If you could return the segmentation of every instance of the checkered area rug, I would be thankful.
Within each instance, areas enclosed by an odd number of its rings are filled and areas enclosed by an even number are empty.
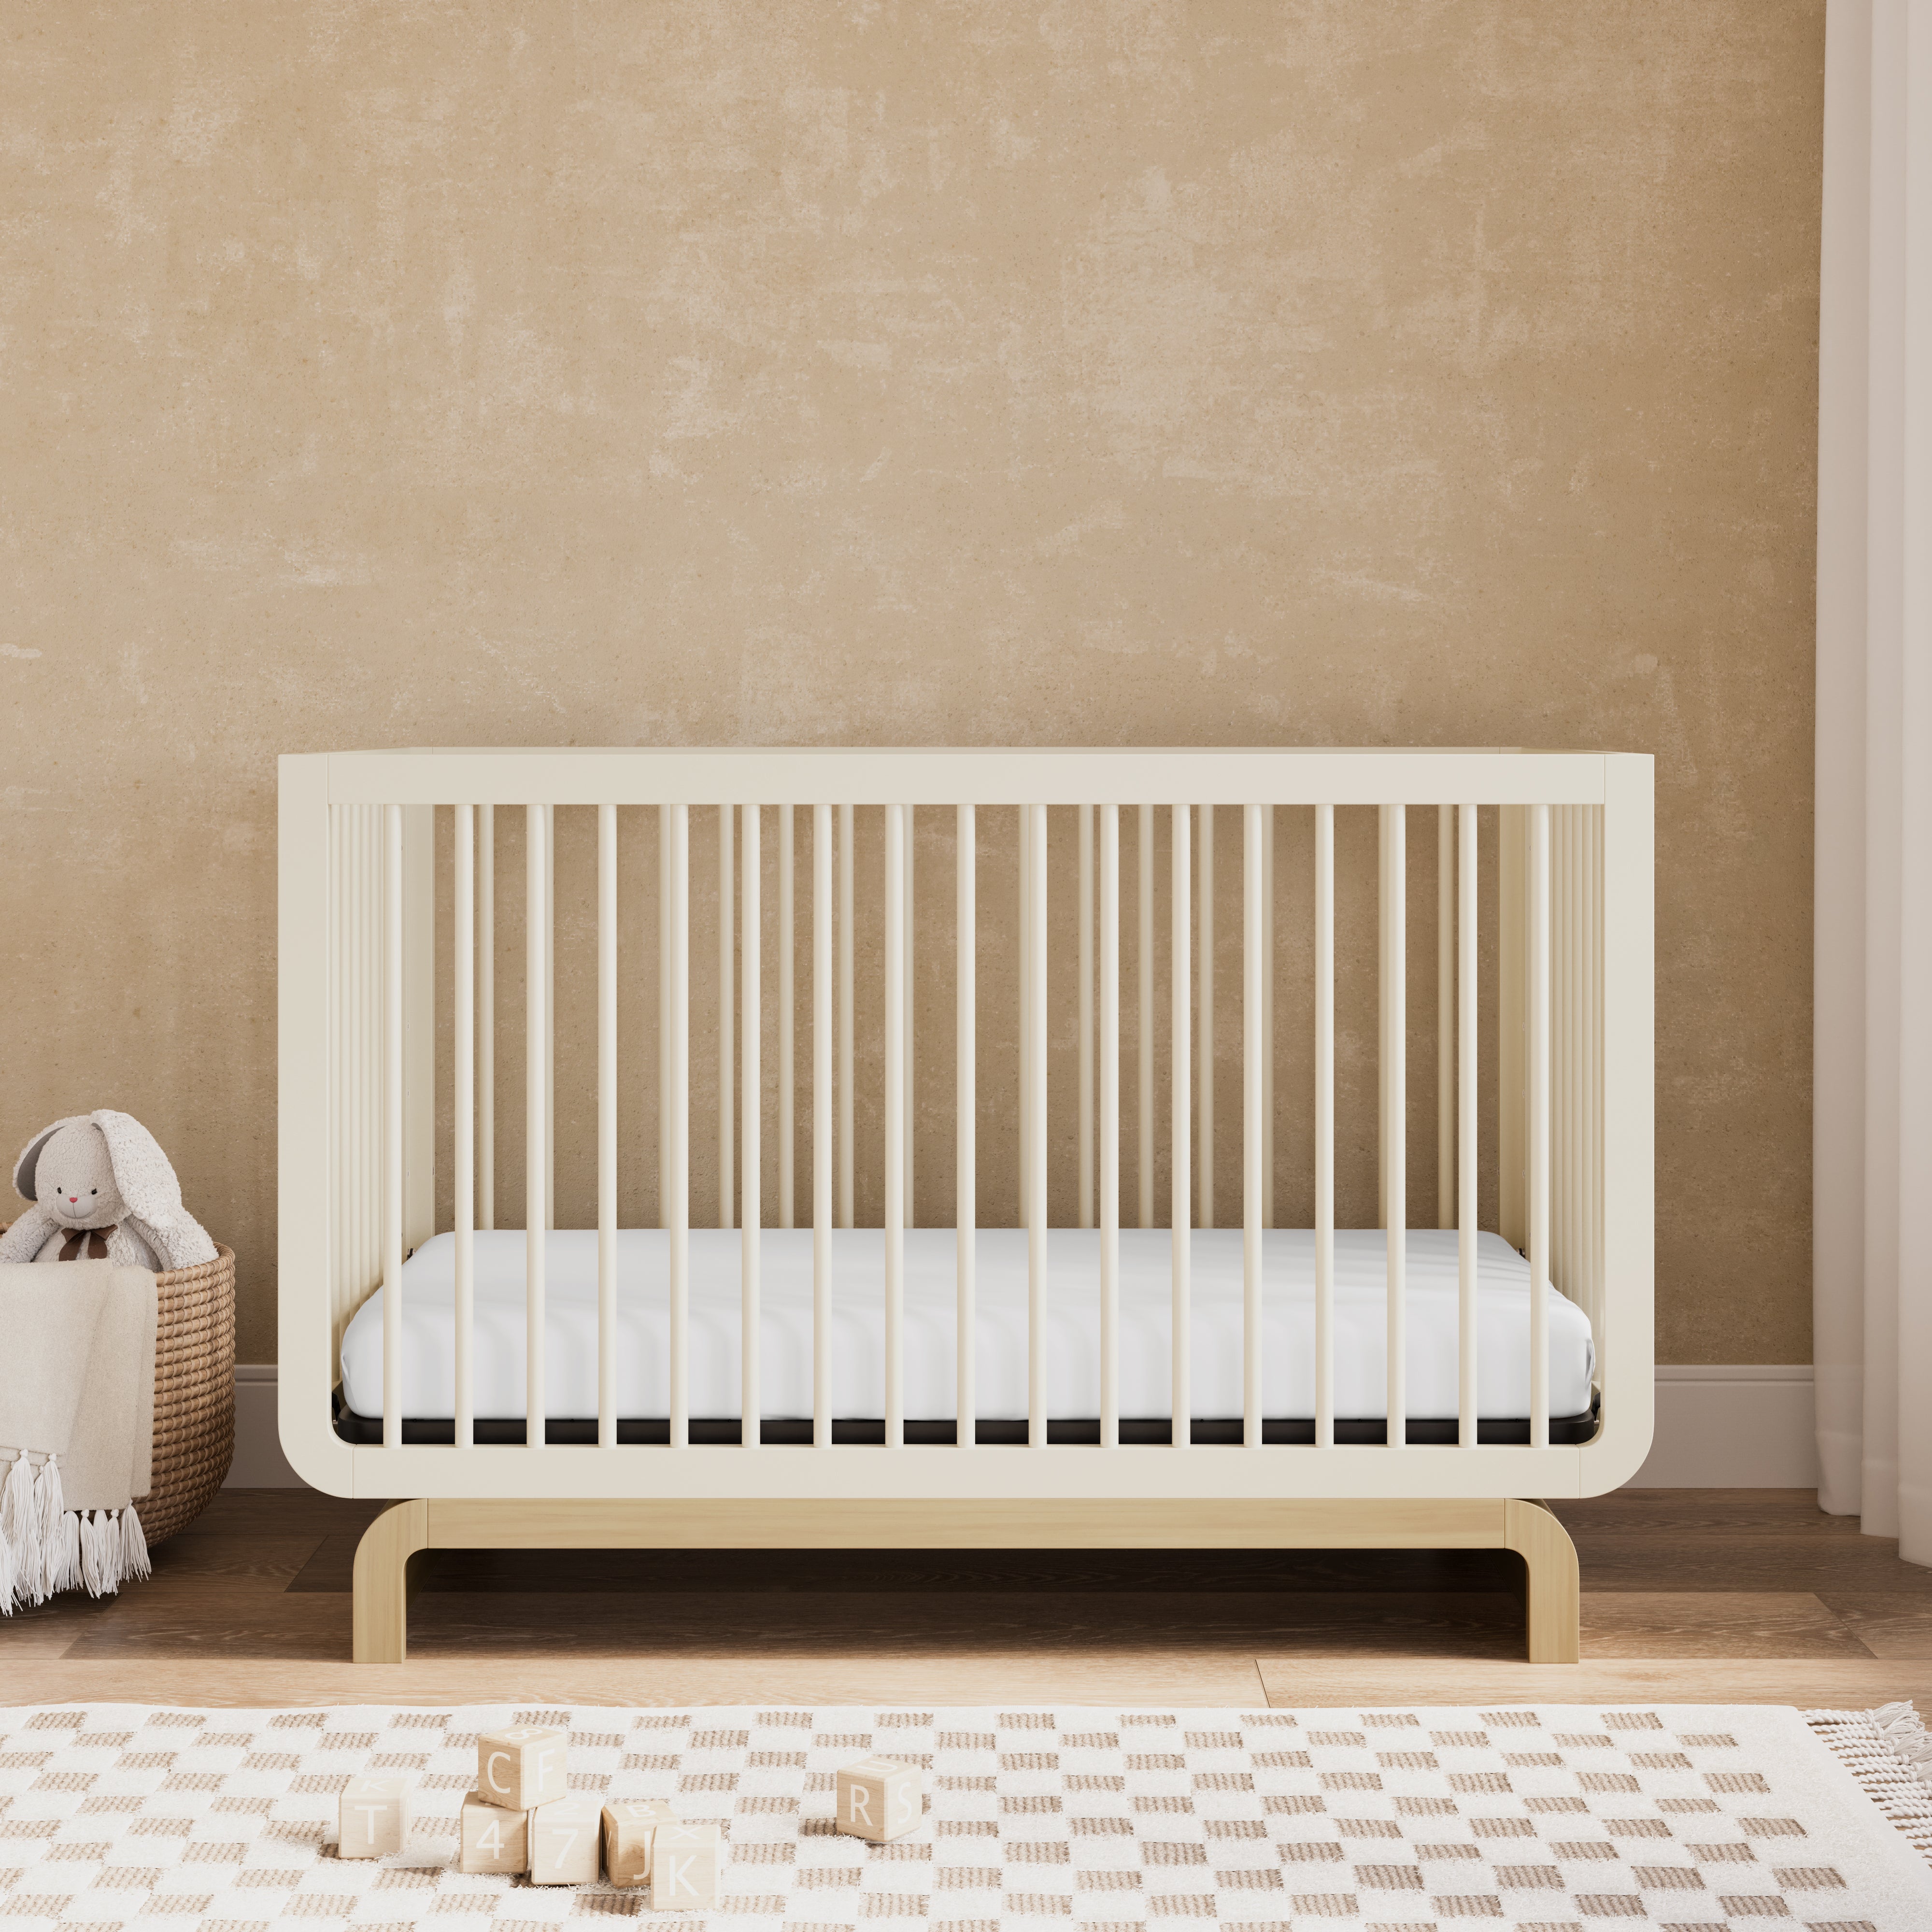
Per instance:
[[[730,1847],[720,1909],[666,1919],[718,1932],[897,1922],[950,1932],[1102,1932],[1142,1925],[1416,1932],[1470,1924],[1580,1932],[1614,1921],[1703,1931],[1776,1919],[1820,1932],[1922,1932],[1932,1924],[1932,1874],[1907,1834],[1916,1774],[1906,1774],[1885,1811],[1874,1786],[1900,1766],[1860,1714],[1802,1714],[1772,1707],[1365,1710],[535,1708],[503,1706],[450,1709],[158,1710],[131,1706],[0,1710],[0,1916],[47,1924],[179,1922],[265,1931],[287,1918],[492,1932],[604,1916],[656,1917],[635,1894],[464,1876],[454,1868],[458,1807],[475,1778],[476,1733],[514,1720],[568,1726],[574,1790],[672,1800],[686,1817],[720,1821]],[[878,1847],[832,1832],[835,1769],[876,1752],[926,1767],[927,1816],[908,1838]],[[418,1793],[410,1849],[379,1863],[334,1856],[337,1796],[352,1773],[405,1773]]]

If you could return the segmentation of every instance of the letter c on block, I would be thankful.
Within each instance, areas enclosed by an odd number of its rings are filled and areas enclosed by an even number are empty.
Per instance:
[[[507,1762],[510,1754],[504,1750],[496,1750],[489,1754],[485,1762],[484,1774],[486,1781],[493,1790],[507,1792],[509,1786],[496,1774],[495,1767],[499,1762]]]

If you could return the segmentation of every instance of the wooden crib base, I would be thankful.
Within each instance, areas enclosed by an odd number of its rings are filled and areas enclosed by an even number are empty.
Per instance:
[[[1575,1663],[1579,1658],[1580,1586],[1575,1547],[1558,1519],[1540,1502],[1514,1499],[1209,1501],[780,1501],[547,1498],[528,1500],[426,1499],[394,1503],[364,1533],[354,1564],[353,1655],[356,1663],[401,1663],[406,1659],[412,1558],[428,1549],[805,1548],[1378,1549],[1507,1548],[1524,1560],[1528,1658],[1531,1663]]]

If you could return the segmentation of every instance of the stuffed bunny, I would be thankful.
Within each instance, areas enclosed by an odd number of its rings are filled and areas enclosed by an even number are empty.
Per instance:
[[[178,1180],[158,1144],[141,1124],[128,1114],[106,1109],[57,1121],[30,1140],[16,1165],[13,1181],[22,1198],[35,1204],[0,1236],[0,1262],[100,1259],[158,1270],[196,1265],[215,1259],[215,1244],[184,1208]]]

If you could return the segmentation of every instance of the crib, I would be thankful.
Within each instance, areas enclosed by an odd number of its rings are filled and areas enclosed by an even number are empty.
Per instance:
[[[279,1425],[296,1471],[328,1492],[392,1499],[356,1556],[354,1655],[403,1659],[412,1557],[430,1547],[1501,1547],[1522,1555],[1531,1660],[1577,1656],[1576,1562],[1548,1500],[1598,1495],[1629,1479],[1648,1451],[1652,1423],[1652,766],[1647,755],[1508,750],[567,749],[362,752],[284,756],[280,771]]]

